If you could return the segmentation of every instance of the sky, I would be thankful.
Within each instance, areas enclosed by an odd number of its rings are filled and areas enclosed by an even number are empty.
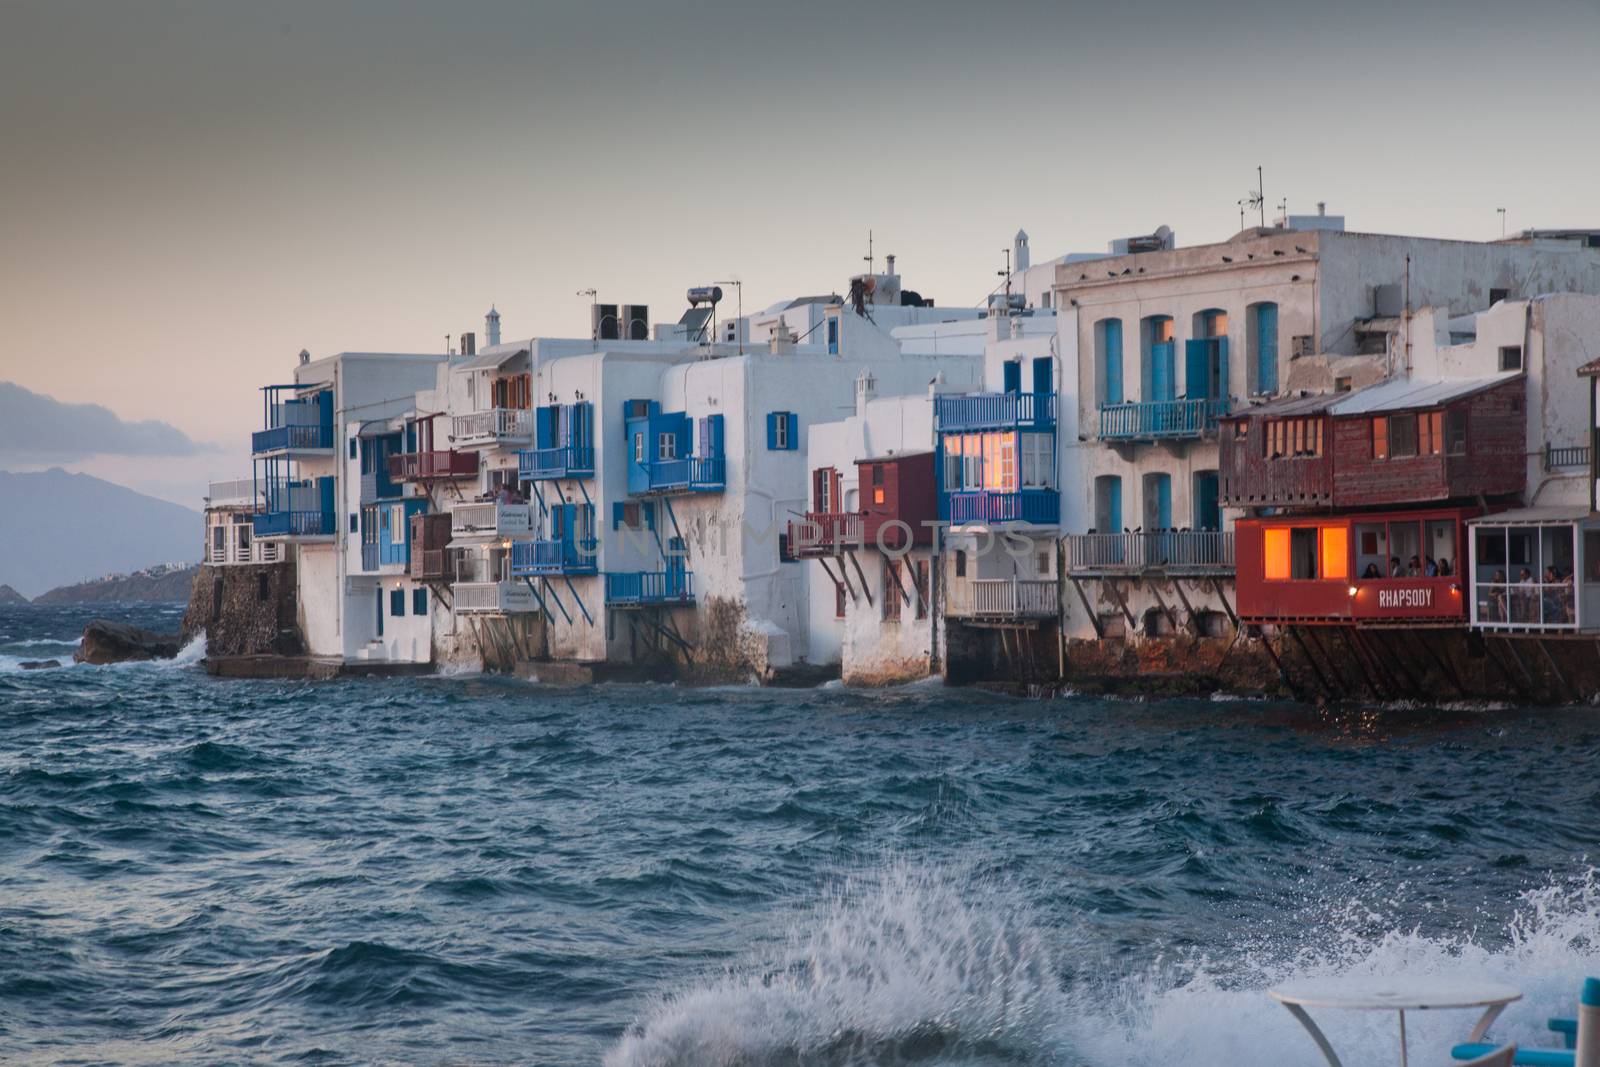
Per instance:
[[[676,320],[688,286],[740,278],[747,310],[796,294],[843,290],[868,249],[896,254],[905,285],[950,306],[976,305],[991,288],[1012,234],[1026,227],[1036,261],[1169,224],[1183,245],[1229,238],[1260,164],[1269,205],[1309,214],[1321,200],[1357,230],[1485,239],[1522,227],[1599,226],[1596,45],[1600,40],[1600,0],[1404,2],[966,2],[784,4],[594,0],[579,4],[342,0],[307,3],[0,0],[0,380],[67,405],[101,405],[129,423],[165,422],[176,435],[168,452],[128,450],[126,433],[87,417],[80,446],[25,454],[0,434],[0,470],[60,464],[196,507],[208,479],[248,475],[248,434],[261,417],[257,386],[286,378],[300,350],[437,351],[497,305],[506,337],[588,335],[587,288],[609,303],[646,302],[657,320]],[[18,394],[0,394],[36,419],[55,411]]]

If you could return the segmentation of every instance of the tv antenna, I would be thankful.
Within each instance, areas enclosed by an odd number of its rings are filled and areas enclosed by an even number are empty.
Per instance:
[[[1238,201],[1240,212],[1240,229],[1244,230],[1244,218],[1246,208],[1253,208],[1259,211],[1260,225],[1265,228],[1264,212],[1265,208],[1264,189],[1264,184],[1262,176],[1262,167],[1258,165],[1258,183],[1257,188]]]
[[[862,258],[868,265],[868,275],[874,273],[873,268],[874,263],[873,244],[873,233],[869,227],[868,254]]]
[[[1008,247],[1002,249],[1005,256],[1005,269],[996,273],[1005,278],[1005,309],[1008,314],[1010,310],[1012,277],[1011,264],[1012,249]]]

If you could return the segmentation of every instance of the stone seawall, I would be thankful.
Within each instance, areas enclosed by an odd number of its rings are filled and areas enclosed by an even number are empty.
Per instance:
[[[208,657],[230,657],[271,655],[294,656],[304,653],[306,645],[297,620],[296,574],[293,559],[271,564],[202,565],[194,578],[181,632],[185,643],[202,631],[206,632]]]

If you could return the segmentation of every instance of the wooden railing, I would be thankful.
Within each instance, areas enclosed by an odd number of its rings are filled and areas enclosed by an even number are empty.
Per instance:
[[[935,410],[940,431],[955,431],[1015,427],[1041,427],[1053,424],[1056,417],[1056,396],[1053,392],[1033,393],[1013,393],[1008,392],[957,396],[935,396]]]
[[[477,475],[479,467],[479,455],[475,452],[464,452],[452,450],[432,451],[397,454],[389,458],[389,476],[398,481],[411,481],[468,477]]]
[[[957,618],[1053,618],[1059,613],[1059,598],[1057,582],[1049,579],[954,579],[948,586],[946,597],[946,615]]]
[[[497,408],[490,410],[454,416],[452,420],[451,437],[457,445],[471,445],[501,442],[526,441],[532,439],[534,422],[532,410]]]
[[[1099,437],[1108,440],[1169,439],[1198,438],[1215,432],[1218,418],[1227,412],[1229,404],[1227,398],[1201,399],[1109,404],[1100,406]]]
[[[426,549],[420,550],[413,548],[409,571],[409,576],[415,580],[439,581],[448,577],[447,552],[443,549]]]
[[[1588,445],[1568,446],[1556,446],[1546,442],[1544,453],[1544,468],[1547,472],[1562,469],[1584,468],[1590,466],[1591,449]]]
[[[862,547],[864,520],[860,513],[807,512],[801,522],[790,522],[788,529],[790,551],[797,555],[825,555],[850,547]]]
[[[562,478],[575,478],[592,476],[594,472],[594,448],[586,446],[566,445],[553,448],[519,450],[518,455],[519,477],[524,480],[546,480]]]
[[[690,457],[681,459],[652,461],[648,464],[649,488],[653,491],[669,491],[677,489],[696,491],[721,491],[725,486],[725,460],[720,457],[710,458]]]
[[[1077,534],[1067,536],[1068,568],[1072,573],[1159,571],[1225,575],[1234,573],[1234,537],[1232,532],[1210,531],[1168,531],[1107,534]]]
[[[526,536],[532,532],[532,505],[488,501],[456,504],[451,512],[451,537],[495,536],[506,537]]]
[[[693,602],[693,572],[658,571],[654,572],[610,572],[606,574],[606,604],[639,605]]]
[[[1040,525],[1054,525],[1059,522],[1060,506],[1060,493],[1053,489],[1030,489],[1017,492],[999,492],[985,491],[952,493],[949,497],[949,522],[954,525],[981,523],[996,524],[1014,522],[1022,522]]]

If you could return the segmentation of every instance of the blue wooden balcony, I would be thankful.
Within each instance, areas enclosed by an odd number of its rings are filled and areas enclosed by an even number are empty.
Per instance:
[[[598,541],[594,538],[587,538],[580,541],[569,539],[552,539],[511,543],[511,573],[513,577],[594,575],[598,569],[597,562]]]
[[[940,396],[935,398],[935,410],[941,432],[972,431],[991,429],[1023,429],[1046,430],[1053,428],[1056,420],[1056,396],[1053,392],[1041,393],[1004,392],[961,396]]]
[[[1216,434],[1218,417],[1227,413],[1229,405],[1227,398],[1203,398],[1199,399],[1109,404],[1100,406],[1099,437],[1104,440],[1119,441],[1196,439]]]
[[[335,531],[335,519],[331,510],[269,510],[252,516],[253,533],[256,538],[295,536],[332,536]]]
[[[252,453],[260,454],[282,451],[302,451],[331,450],[333,445],[332,424],[302,424],[278,426],[252,433]]]
[[[1018,522],[1045,526],[1058,524],[1060,513],[1060,493],[1053,489],[1026,489],[1018,492],[978,491],[949,493],[945,498],[947,521],[954,525],[977,523],[994,524]]]
[[[659,571],[655,572],[606,572],[606,605],[623,607],[680,604],[692,604],[694,600],[692,571]]]
[[[589,446],[566,445],[550,448],[526,449],[518,451],[519,479],[527,481],[537,481],[592,477],[594,473],[594,449]]]
[[[658,460],[634,464],[629,483],[629,493],[641,494],[687,492],[722,492],[725,488],[725,459],[719,456],[711,458],[694,457],[671,460]]]
[[[332,392],[325,389],[307,396],[291,396],[285,399],[283,395],[300,389],[296,384],[263,387],[263,429],[252,433],[252,452],[257,455],[300,451],[331,451],[334,446]]]

